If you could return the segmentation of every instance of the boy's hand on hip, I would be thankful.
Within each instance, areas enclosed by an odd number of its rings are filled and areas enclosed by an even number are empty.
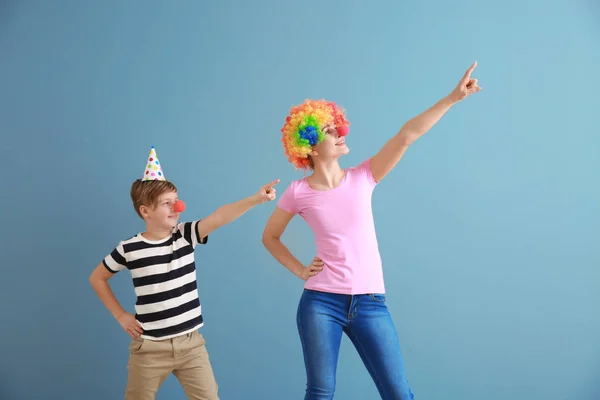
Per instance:
[[[137,339],[142,334],[143,330],[141,326],[133,314],[126,312],[119,317],[118,320],[119,323],[125,331],[133,339]]]

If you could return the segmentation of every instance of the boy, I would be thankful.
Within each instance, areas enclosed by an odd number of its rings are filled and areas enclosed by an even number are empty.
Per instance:
[[[197,289],[194,250],[197,244],[206,244],[210,232],[235,220],[256,205],[276,199],[274,186],[279,180],[274,181],[264,186],[253,196],[221,207],[204,219],[190,222],[178,223],[180,214],[186,205],[178,199],[176,186],[165,179],[155,151],[152,146],[142,179],[135,180],[131,188],[131,197],[136,212],[145,221],[146,230],[120,243],[95,269],[90,277],[90,282],[100,299],[131,338],[126,399],[147,400],[154,399],[160,386],[170,373],[175,374],[189,399],[218,400],[218,389],[205,345],[205,340],[198,330],[204,324]],[[131,271],[136,296],[135,315],[126,312],[116,299],[107,281],[119,271],[126,268]]]

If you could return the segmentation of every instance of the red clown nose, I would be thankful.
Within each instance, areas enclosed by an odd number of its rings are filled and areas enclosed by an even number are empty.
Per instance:
[[[184,202],[180,200],[177,200],[174,204],[173,208],[175,212],[181,213],[182,212],[185,210],[186,206]]]
[[[339,136],[344,136],[348,135],[349,131],[349,127],[347,126],[341,126],[337,128],[338,137]]]

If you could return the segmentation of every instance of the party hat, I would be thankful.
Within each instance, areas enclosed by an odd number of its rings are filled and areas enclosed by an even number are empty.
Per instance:
[[[144,174],[142,178],[143,181],[156,180],[166,180],[162,171],[162,167],[158,159],[154,146],[152,146],[149,155],[145,168]]]

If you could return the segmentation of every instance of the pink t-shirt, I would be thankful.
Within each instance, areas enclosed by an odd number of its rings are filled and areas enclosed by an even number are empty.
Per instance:
[[[322,259],[324,263],[323,271],[307,279],[304,288],[314,290],[342,294],[385,293],[382,264],[377,241],[372,210],[372,192],[376,185],[370,170],[370,158],[356,167],[346,169],[346,173],[341,183],[334,189],[323,191],[314,190],[309,185],[306,178],[292,182],[278,201],[278,207],[288,212],[300,215],[312,229],[316,244],[316,256]]]

